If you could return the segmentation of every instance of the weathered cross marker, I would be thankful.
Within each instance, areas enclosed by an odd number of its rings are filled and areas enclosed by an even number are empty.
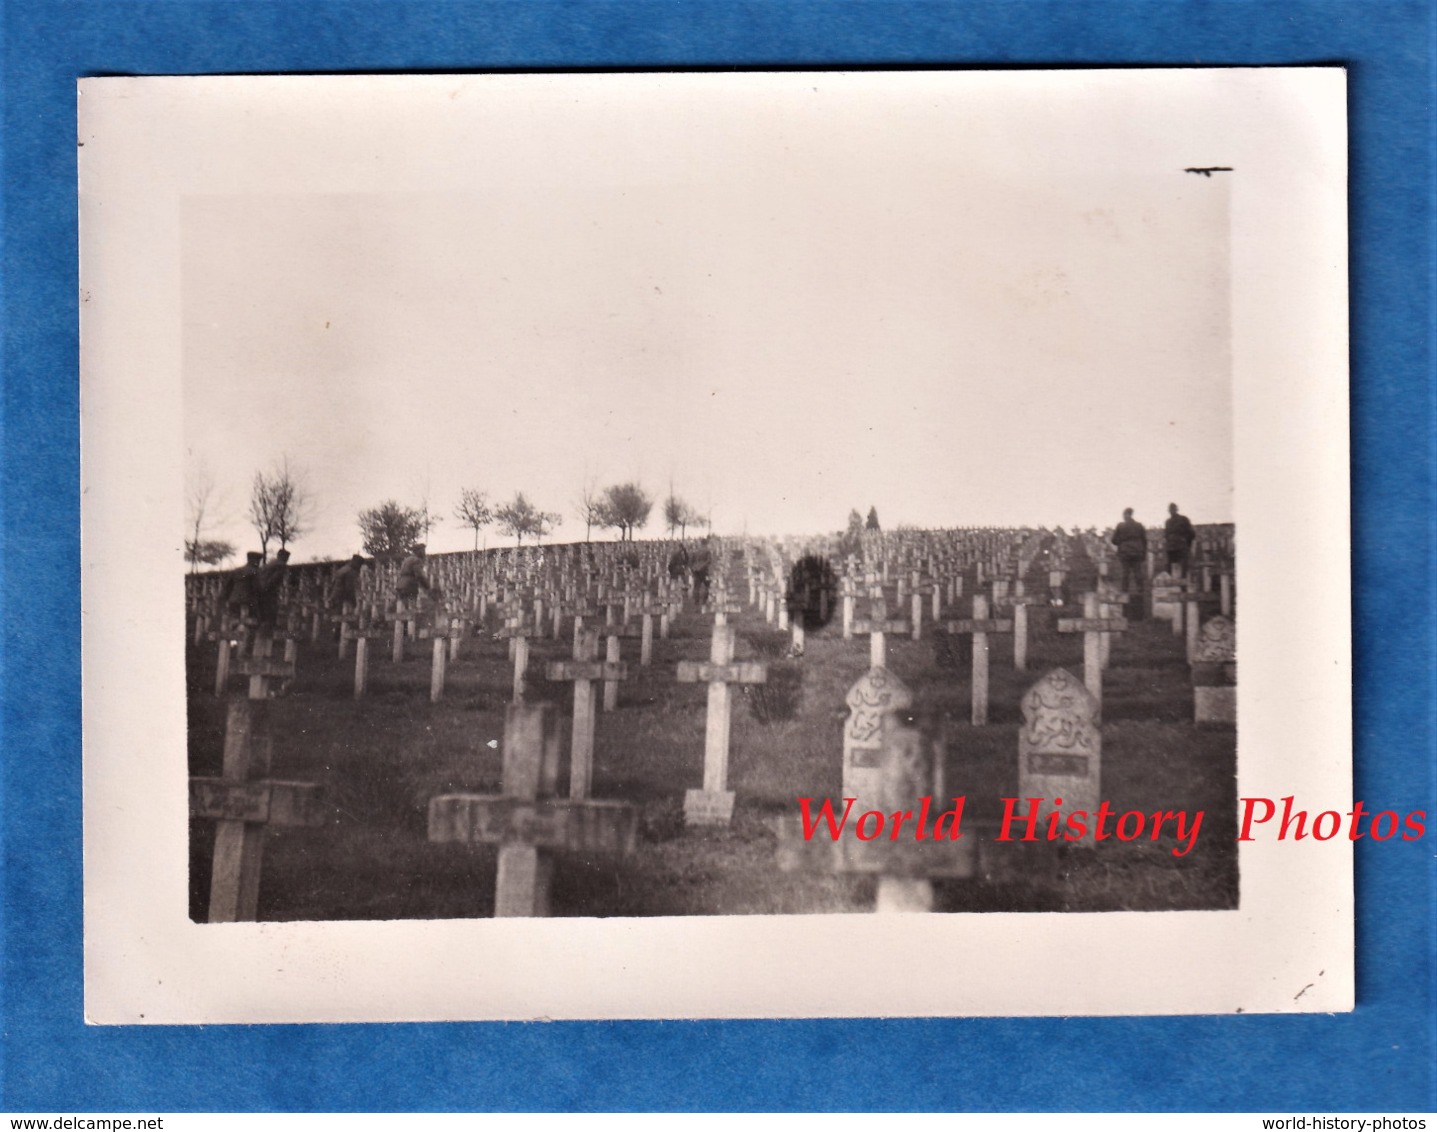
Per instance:
[[[356,643],[355,658],[354,699],[361,699],[367,690],[368,670],[368,647],[370,641],[381,641],[388,636],[387,632],[373,627],[352,627],[346,623],[342,630],[342,643],[352,640]]]
[[[189,787],[189,816],[217,820],[210,893],[208,923],[252,921],[256,918],[265,826],[315,826],[323,824],[320,787],[314,784],[268,780],[272,752],[267,681],[274,676],[293,676],[293,666],[261,656],[237,661],[236,670],[251,677],[250,698],[232,700],[228,707],[221,778],[190,778]]]
[[[987,598],[977,593],[972,598],[973,618],[946,622],[945,629],[950,634],[972,634],[971,721],[975,727],[987,724],[989,692],[988,635],[1014,632],[1014,622],[1010,620],[989,620]]]
[[[271,658],[272,639],[268,637],[255,637],[251,656],[237,659],[231,665],[231,671],[236,674],[249,677],[249,699],[267,699],[270,694],[269,683],[271,679],[292,680],[295,675],[295,664],[292,659],[276,660]]]
[[[852,629],[855,634],[870,636],[870,668],[886,668],[886,652],[885,633],[906,633],[910,631],[910,625],[907,621],[887,619],[887,609],[885,600],[879,597],[872,600],[869,618],[853,622]]]
[[[757,662],[733,662],[734,634],[733,627],[716,625],[713,633],[709,663],[680,661],[676,675],[679,682],[708,684],[707,718],[706,722],[703,789],[688,789],[685,798],[685,818],[688,825],[727,824],[731,819],[735,795],[726,788],[730,740],[731,684],[760,684],[767,681],[767,667]]]
[[[1084,596],[1084,617],[1080,619],[1058,619],[1057,630],[1061,633],[1084,633],[1084,680],[1087,688],[1100,709],[1102,700],[1102,634],[1125,631],[1128,623],[1121,618],[1098,618],[1098,595],[1090,593]]]
[[[497,635],[508,639],[510,654],[513,661],[512,702],[522,704],[526,691],[526,677],[528,665],[529,647],[528,639],[534,632],[533,626],[526,622],[520,614],[506,618],[505,626]]]
[[[720,626],[728,624],[728,615],[736,615],[742,612],[743,606],[741,602],[720,591],[716,591],[702,607],[702,612],[713,615],[715,625]]]
[[[395,614],[392,627],[393,631],[392,662],[396,664],[402,663],[405,658],[406,639],[413,636],[419,615],[414,610],[408,609],[401,603]]]
[[[935,811],[942,796],[941,747],[915,728],[903,725],[894,713],[882,718],[878,789],[865,813],[855,803],[850,820],[835,839],[824,821],[805,839],[801,815],[780,824],[779,867],[785,871],[876,874],[878,878],[875,912],[931,913],[934,902],[932,878],[973,878],[979,857],[975,837],[965,834],[953,837],[955,821],[944,831],[940,814],[937,828],[921,840],[903,826],[931,804]]]
[[[624,679],[627,675],[626,666],[621,663],[614,665],[597,660],[598,650],[597,631],[585,630],[575,648],[573,661],[550,661],[546,667],[546,678],[551,681],[573,682],[573,707],[570,764],[570,798],[587,799],[591,788],[595,731],[594,682],[603,679]]]
[[[621,642],[619,633],[611,631],[606,634],[605,660],[611,673],[617,671],[621,666]],[[602,704],[603,710],[607,712],[615,710],[618,704],[618,689],[619,676],[609,675],[604,679]]]
[[[447,616],[436,615],[435,625],[419,630],[419,637],[433,640],[431,671],[431,681],[430,698],[432,703],[439,703],[442,699],[445,685],[450,641],[456,634]]]
[[[1027,668],[1028,635],[1028,609],[1031,599],[1018,594],[1013,599],[1014,669],[1019,672],[1025,672]]]
[[[231,644],[229,627],[221,621],[218,627],[207,635],[209,640],[218,642],[216,677],[214,691],[215,697],[223,697],[226,693],[230,672]]]
[[[494,916],[499,917],[540,917],[549,913],[549,887],[555,852],[626,855],[634,850],[637,839],[637,810],[625,802],[559,799],[550,796],[557,771],[558,748],[551,704],[511,704],[506,708],[501,795],[441,795],[430,800],[428,831],[429,841],[499,845]]]
[[[645,668],[651,666],[655,618],[662,614],[663,608],[651,598],[647,598],[638,609],[641,618],[640,667]]]

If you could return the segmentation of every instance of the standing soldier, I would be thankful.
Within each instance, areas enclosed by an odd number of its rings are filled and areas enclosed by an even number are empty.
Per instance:
[[[401,611],[409,610],[411,604],[417,601],[418,592],[422,589],[437,599],[440,595],[427,578],[423,568],[426,552],[425,543],[415,544],[410,555],[402,561],[395,584],[395,595],[399,602]]]
[[[331,579],[326,594],[326,606],[332,609],[338,605],[343,613],[358,607],[359,591],[365,561],[362,555],[355,553],[345,565],[339,568]]]
[[[1125,593],[1138,594],[1142,592],[1142,574],[1147,552],[1147,536],[1145,527],[1133,518],[1133,508],[1126,508],[1123,513],[1123,520],[1114,531],[1111,540],[1115,547],[1122,570],[1121,586]]]
[[[1169,516],[1165,525],[1165,546],[1168,563],[1168,571],[1176,578],[1186,578],[1191,547],[1196,538],[1194,527],[1188,518],[1180,514],[1177,503],[1169,503]]]
[[[220,601],[228,610],[231,616],[242,621],[247,617],[253,615],[256,595],[255,583],[260,570],[262,556],[261,552],[248,552],[245,565],[235,570],[226,580],[220,592]]]
[[[255,595],[254,604],[259,627],[259,633],[266,636],[272,635],[278,620],[281,593],[284,585],[290,553],[287,549],[280,549],[276,554],[275,560],[259,570],[254,581]]]
[[[713,535],[708,535],[698,546],[690,559],[689,565],[693,582],[694,600],[701,605],[708,601],[710,589],[710,574],[713,567]]]

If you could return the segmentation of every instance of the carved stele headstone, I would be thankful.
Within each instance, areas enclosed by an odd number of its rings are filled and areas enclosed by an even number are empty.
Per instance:
[[[1098,722],[1099,705],[1083,683],[1065,669],[1059,668],[1048,672],[1025,694],[1021,702],[1023,722],[1019,735],[1019,797],[1043,799],[1040,811],[1043,821],[1055,808],[1063,812],[1078,810],[1094,812],[1100,804],[1101,734]],[[1096,843],[1086,838],[1073,844],[1090,847]]]
[[[903,711],[913,704],[911,690],[888,669],[876,666],[866,671],[850,689],[845,698],[849,711],[843,734],[843,760],[842,797],[857,799],[853,812],[859,812],[877,805],[883,763],[883,723],[886,713]]]
[[[1193,651],[1194,717],[1196,722],[1236,723],[1236,663],[1234,622],[1225,617],[1216,615],[1202,625]]]

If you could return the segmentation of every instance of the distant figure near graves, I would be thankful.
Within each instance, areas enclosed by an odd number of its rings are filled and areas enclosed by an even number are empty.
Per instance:
[[[277,552],[274,561],[259,569],[254,582],[255,595],[254,606],[260,633],[267,635],[272,634],[278,620],[281,593],[286,575],[290,552],[285,548]]]
[[[686,583],[690,570],[690,558],[686,547],[681,543],[670,557],[667,567],[668,576],[675,582]]]
[[[337,570],[331,579],[326,592],[326,606],[330,608],[358,605],[361,576],[365,561],[362,555],[354,554],[348,562]]]
[[[1181,514],[1176,503],[1169,503],[1169,516],[1165,525],[1165,546],[1168,562],[1168,571],[1175,578],[1181,579],[1186,577],[1191,547],[1196,538],[1196,533],[1190,520]]]
[[[1111,540],[1115,547],[1122,568],[1121,587],[1124,592],[1132,594],[1140,593],[1142,589],[1142,575],[1147,553],[1147,536],[1145,527],[1133,518],[1133,508],[1126,508],[1123,513],[1123,519],[1114,532]]]
[[[261,565],[263,555],[259,552],[248,552],[245,565],[236,569],[225,582],[220,594],[221,601],[235,615],[242,618],[253,614],[256,593],[255,584]]]
[[[790,572],[786,597],[790,618],[807,629],[818,629],[827,624],[836,603],[834,597],[837,586],[836,577],[827,559],[816,555],[805,555],[798,561]]]
[[[426,545],[421,543],[414,546],[411,553],[401,563],[395,585],[395,596],[406,609],[415,602],[421,589],[436,598],[441,595],[426,577],[423,568],[426,552]]]
[[[713,555],[712,548],[713,536],[709,535],[698,546],[690,559],[690,567],[694,584],[694,595],[696,602],[701,604],[707,602],[709,596],[710,574],[713,564]]]

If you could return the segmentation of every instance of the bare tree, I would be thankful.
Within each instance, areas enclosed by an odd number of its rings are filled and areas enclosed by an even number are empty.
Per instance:
[[[286,455],[269,473],[257,472],[252,485],[249,513],[250,520],[261,541],[261,554],[267,559],[269,542],[276,541],[282,550],[308,532],[312,513],[312,500],[303,476],[290,466]]]
[[[593,526],[605,527],[609,526],[606,496],[598,489],[596,481],[586,480],[574,504],[575,513],[585,522],[585,541],[589,543]]]
[[[691,525],[701,525],[704,520],[703,514],[682,499],[670,494],[664,505],[664,519],[671,537],[677,527],[681,539],[686,537],[686,526]]]
[[[474,550],[479,550],[479,531],[495,519],[494,509],[489,505],[486,493],[472,488],[466,488],[461,490],[461,499],[455,509],[454,516],[461,524],[474,530]]]
[[[366,554],[381,560],[392,560],[405,556],[420,539],[424,529],[422,512],[417,508],[402,505],[393,500],[388,500],[375,507],[361,512],[358,517],[362,547]]]
[[[207,466],[201,463],[194,470],[189,480],[186,493],[187,519],[187,537],[185,541],[185,558],[191,565],[191,573],[195,572],[198,563],[217,564],[210,561],[214,546],[201,555],[201,547],[210,541],[204,538],[208,520],[212,519],[212,510],[215,487],[213,477]],[[227,554],[218,559],[223,561]]]
[[[630,482],[609,487],[605,493],[605,525],[619,529],[621,541],[632,540],[634,530],[643,526],[647,522],[653,501],[638,483]]]

